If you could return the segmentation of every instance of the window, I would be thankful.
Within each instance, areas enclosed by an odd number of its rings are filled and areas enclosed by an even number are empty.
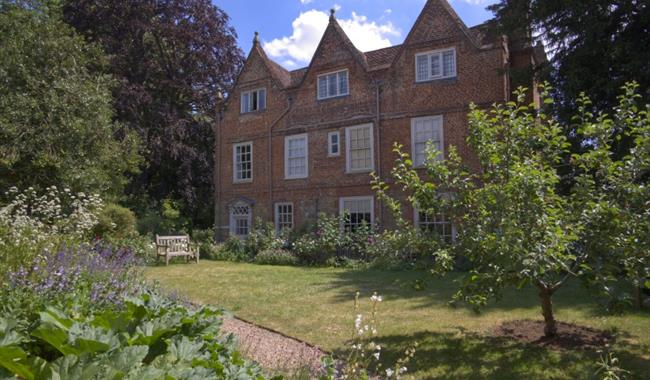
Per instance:
[[[416,54],[415,64],[416,66],[416,82],[430,81],[431,80],[455,77],[456,75],[456,57],[455,48],[440,50],[429,52]]]
[[[340,211],[341,215],[345,215],[342,228],[346,231],[354,231],[359,227],[363,225],[372,226],[374,219],[373,199],[372,195],[367,197],[356,197],[340,198]]]
[[[340,138],[339,133],[340,132],[337,131],[333,132],[329,132],[328,135],[328,156],[339,156],[340,152]]]
[[[285,179],[306,178],[308,175],[308,139],[306,134],[290,136],[285,137]]]
[[[281,232],[284,230],[291,230],[293,227],[293,203],[276,203],[275,208],[275,224],[277,232]]]
[[[233,182],[248,182],[252,181],[252,173],[253,165],[252,161],[253,147],[252,142],[247,142],[243,143],[240,143],[233,145]]]
[[[374,157],[372,125],[370,124],[346,128],[346,166],[347,172],[364,172],[373,170],[374,166],[373,156]]]
[[[430,117],[413,118],[411,121],[412,159],[415,167],[424,165],[427,157],[426,147],[430,143],[434,149],[438,150],[440,153],[437,158],[441,160],[444,156],[443,139],[443,120],[442,116],[434,116]]]
[[[234,204],[230,206],[230,234],[237,237],[243,238],[247,236],[250,232],[251,220],[251,209],[250,205],[241,201]]]
[[[434,214],[414,209],[414,223],[423,233],[433,233],[442,239],[447,243],[452,243],[455,239],[455,230],[450,220],[443,214]]]
[[[318,100],[334,97],[347,95],[349,94],[348,75],[348,70],[343,70],[337,72],[319,75],[317,83]]]
[[[241,113],[247,113],[257,111],[263,111],[266,107],[266,89],[258,89],[256,90],[242,92],[241,97]]]

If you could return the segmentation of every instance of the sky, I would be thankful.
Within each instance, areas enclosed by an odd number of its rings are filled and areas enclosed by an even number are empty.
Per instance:
[[[238,43],[246,56],[250,51],[255,30],[260,33],[260,40],[268,56],[286,68],[291,70],[307,66],[328,23],[330,9],[336,9],[336,17],[345,32],[358,49],[365,52],[402,43],[427,0],[212,0],[215,4],[230,16],[232,25],[238,34]],[[467,26],[474,26],[491,18],[491,13],[484,8],[497,0],[448,0]]]

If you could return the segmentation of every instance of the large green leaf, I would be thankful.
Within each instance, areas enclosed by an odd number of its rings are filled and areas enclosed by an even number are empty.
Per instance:
[[[184,336],[179,339],[174,339],[168,342],[169,348],[169,354],[173,361],[183,361],[190,362],[195,359],[201,359],[204,355],[202,354],[203,346],[202,342],[191,341],[188,337]]]
[[[95,376],[99,374],[102,369],[100,365],[87,356],[66,355],[57,359],[49,365],[52,380],[87,380],[95,378]]]
[[[148,352],[148,346],[131,346],[110,352],[106,358],[109,364],[112,368],[122,372],[127,373],[135,368],[140,367]]]
[[[105,330],[98,327],[94,327],[84,324],[75,323],[70,329],[68,339],[72,346],[76,348],[79,353],[93,353],[104,352],[117,347],[121,344],[115,334],[110,330]]]
[[[14,330],[17,324],[14,319],[4,318],[0,318],[0,346],[5,346],[18,345],[23,341],[23,337]]]
[[[62,329],[67,331],[73,325],[74,321],[67,316],[66,314],[55,308],[50,306],[44,311],[39,313],[41,321],[45,323],[50,323]]]
[[[27,353],[17,346],[0,346],[0,365],[19,377],[29,380],[34,379],[34,374],[29,364]]]
[[[75,354],[80,352],[76,349],[68,344],[68,332],[53,324],[49,323],[42,323],[30,334],[33,336],[40,339],[49,344],[64,355]]]

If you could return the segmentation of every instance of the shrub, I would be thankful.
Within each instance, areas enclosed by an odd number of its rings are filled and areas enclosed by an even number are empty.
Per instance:
[[[435,236],[424,234],[412,225],[404,224],[400,228],[393,230],[386,230],[379,234],[372,237],[372,242],[366,246],[368,260],[373,261],[374,264],[381,267],[389,267],[402,266],[405,264],[413,265],[417,262],[431,262],[436,254],[442,248]]]
[[[336,256],[338,251],[342,246],[342,242],[340,226],[340,218],[321,213],[318,217],[314,230],[298,237],[293,243],[292,248],[295,253],[301,262],[308,264],[324,264],[329,259]]]
[[[109,203],[102,210],[98,216],[98,222],[93,229],[94,235],[102,237],[109,237],[118,239],[122,239],[132,237],[137,234],[136,227],[136,218],[134,213],[130,210],[117,204]]]
[[[191,240],[192,244],[196,245],[199,252],[200,257],[206,259],[213,259],[213,257],[217,248],[214,243],[214,231],[211,229],[198,229],[192,231]]]
[[[217,260],[234,261],[241,261],[248,262],[252,260],[252,256],[247,252],[243,241],[236,237],[230,236],[221,246],[218,252]]]
[[[244,248],[248,255],[254,257],[262,251],[270,249],[278,249],[282,248],[283,240],[277,237],[275,232],[275,228],[273,224],[269,222],[263,222],[259,217],[255,222],[253,229],[250,232],[248,236],[244,241]]]
[[[17,268],[43,251],[53,251],[63,245],[71,246],[90,239],[92,229],[97,223],[97,216],[103,205],[98,195],[87,195],[83,193],[74,194],[68,189],[60,190],[53,186],[48,188],[45,194],[39,195],[34,189],[30,188],[22,192],[13,186],[5,195],[9,202],[5,206],[0,208],[0,263],[5,264],[0,269],[0,276],[7,270]]]
[[[259,253],[255,258],[255,262],[259,264],[276,265],[294,265],[298,264],[298,260],[296,256],[290,252],[285,250],[279,249],[268,249]]]

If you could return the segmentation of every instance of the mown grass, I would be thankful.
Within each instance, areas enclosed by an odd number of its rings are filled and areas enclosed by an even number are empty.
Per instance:
[[[185,264],[146,268],[145,273],[150,280],[158,280],[166,289],[179,291],[194,301],[221,306],[240,317],[310,342],[330,351],[341,352],[352,334],[354,293],[358,290],[363,296],[362,309],[370,307],[369,297],[374,290],[385,298],[380,305],[379,341],[384,348],[383,360],[390,363],[416,340],[420,345],[408,370],[414,379],[592,379],[599,354],[593,351],[548,349],[492,337],[490,331],[504,321],[518,319],[540,319],[538,300],[533,289],[507,292],[502,300],[487,307],[479,314],[464,306],[452,307],[447,304],[457,287],[459,275],[453,274],[439,279],[424,272],[412,271],[348,270],[344,269],[287,267],[203,261],[198,265]],[[621,366],[634,372],[629,378],[650,379],[650,313],[633,309],[620,316],[607,315],[577,284],[569,283],[555,295],[556,316],[561,321],[612,331],[617,338],[612,348],[621,361]]]

